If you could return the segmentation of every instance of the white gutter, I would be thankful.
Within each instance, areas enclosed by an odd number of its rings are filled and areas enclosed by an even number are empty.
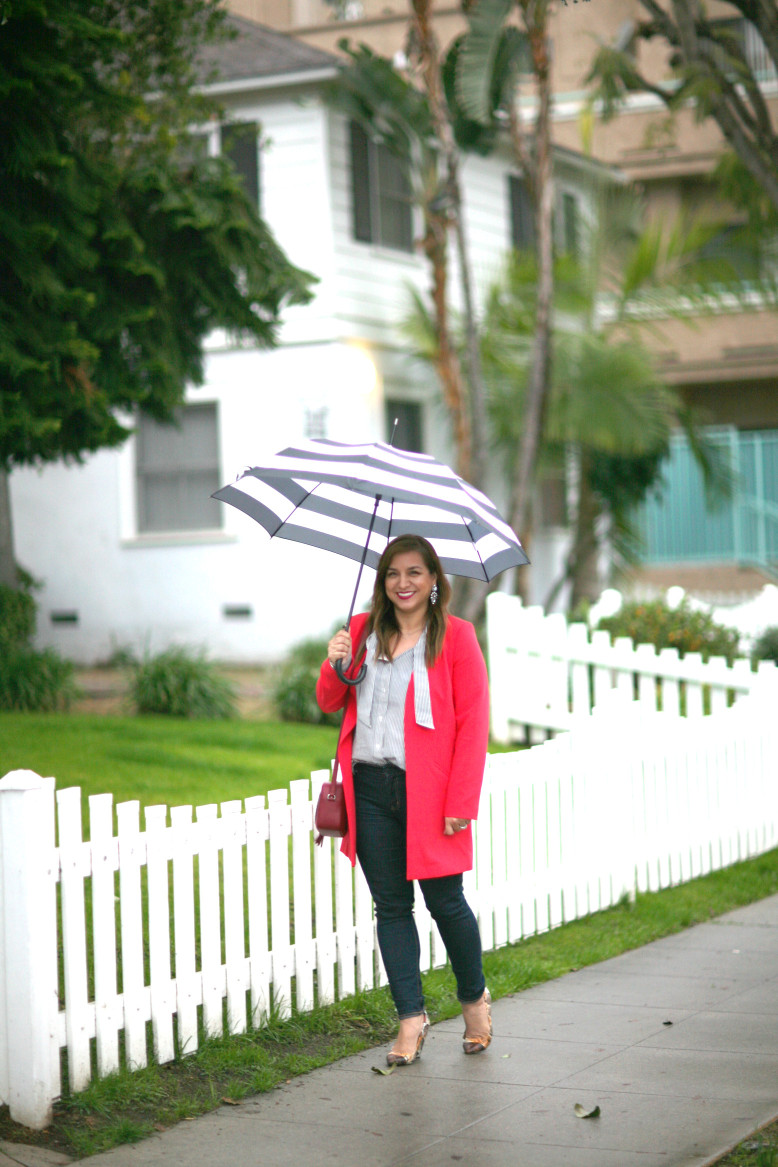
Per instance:
[[[303,72],[284,74],[276,74],[260,77],[251,77],[233,81],[217,82],[204,86],[196,86],[196,92],[207,95],[233,94],[252,91],[312,84],[334,79],[340,71],[334,66]]]

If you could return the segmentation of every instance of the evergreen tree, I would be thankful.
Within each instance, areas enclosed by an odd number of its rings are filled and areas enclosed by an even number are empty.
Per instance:
[[[0,582],[17,585],[6,478],[13,466],[71,458],[123,442],[129,432],[119,417],[138,409],[160,420],[170,418],[187,385],[203,380],[203,339],[217,326],[248,337],[261,346],[272,346],[283,305],[309,299],[312,277],[290,264],[246,195],[229,161],[201,156],[189,129],[215,111],[201,92],[208,47],[230,32],[218,0],[16,0],[0,29],[0,289]]]

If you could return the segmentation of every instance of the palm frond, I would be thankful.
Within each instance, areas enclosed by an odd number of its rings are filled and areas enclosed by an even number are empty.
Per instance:
[[[698,416],[694,410],[686,406],[680,406],[677,412],[679,426],[687,438],[692,455],[702,474],[707,503],[712,511],[734,496],[738,483],[737,474],[731,460],[729,446],[718,438],[708,429],[700,424]]]
[[[632,340],[614,343],[601,334],[568,334],[558,336],[556,348],[556,371],[547,420],[547,436],[554,441],[578,443],[606,453],[633,456],[649,454],[665,445],[674,421],[673,396],[658,377],[648,352]]]
[[[509,65],[510,57],[500,57],[500,46],[505,24],[513,6],[513,0],[477,0],[468,13],[469,29],[460,52],[457,80],[457,91],[462,111],[475,121],[488,125],[492,115],[493,78],[496,63],[500,60],[503,67]]]
[[[415,287],[408,285],[409,307],[401,323],[401,332],[409,343],[414,357],[430,364],[434,363],[438,349],[438,338],[433,314],[426,300]]]
[[[348,61],[335,80],[325,87],[325,98],[332,106],[360,124],[372,139],[384,145],[396,156],[409,158],[420,144],[423,149],[432,149],[435,135],[428,103],[424,94],[417,89],[394,68],[392,61],[377,54],[364,44],[352,47],[347,40],[341,40],[338,45],[344,52]]]

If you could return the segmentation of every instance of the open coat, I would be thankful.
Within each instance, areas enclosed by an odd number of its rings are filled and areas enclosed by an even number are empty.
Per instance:
[[[489,713],[488,683],[485,663],[472,624],[449,615],[442,652],[428,672],[434,730],[416,725],[414,705],[414,682],[412,677],[405,702],[405,737],[407,805],[407,879],[423,879],[459,873],[471,869],[473,861],[472,828],[444,835],[444,818],[476,819],[477,815],[488,741]],[[354,865],[356,861],[356,826],[352,765],[353,740],[357,715],[356,687],[344,685],[326,659],[321,668],[316,690],[318,704],[326,713],[345,708],[338,753],[348,817],[348,829],[340,847]],[[352,619],[350,629],[353,645],[361,645],[367,617],[363,612]],[[363,649],[352,665],[349,675],[355,674],[364,659]]]

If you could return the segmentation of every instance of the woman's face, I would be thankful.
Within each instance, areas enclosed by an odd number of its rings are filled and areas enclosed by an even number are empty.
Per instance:
[[[429,597],[436,580],[435,574],[428,569],[419,551],[400,552],[392,558],[384,582],[386,594],[398,615],[411,616],[426,615],[429,604]]]

